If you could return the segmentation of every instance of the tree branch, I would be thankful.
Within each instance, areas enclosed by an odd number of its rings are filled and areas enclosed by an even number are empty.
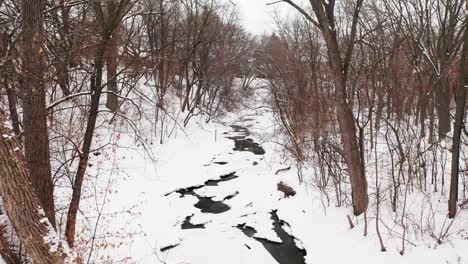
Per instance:
[[[356,4],[356,6],[354,10],[351,29],[348,46],[346,52],[344,61],[343,70],[346,79],[346,77],[348,72],[351,59],[354,47],[354,43],[356,36],[357,26],[359,18],[359,14],[363,4],[363,0],[358,0]]]
[[[276,4],[282,2],[284,2],[290,5],[298,11],[303,15],[305,16],[305,18],[315,26],[320,28],[320,26],[318,22],[307,12],[296,4],[290,0],[278,0],[280,1],[270,2],[272,3],[267,3],[267,5],[271,5]]]

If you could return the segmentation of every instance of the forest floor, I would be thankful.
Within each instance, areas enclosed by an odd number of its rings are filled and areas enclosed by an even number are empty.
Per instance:
[[[110,256],[111,262],[150,263],[230,264],[251,263],[259,264],[344,263],[423,263],[427,264],[456,263],[468,263],[467,241],[460,241],[429,247],[424,244],[407,243],[404,256],[400,256],[401,241],[397,239],[385,240],[387,251],[381,253],[374,225],[370,222],[368,236],[363,236],[363,218],[354,219],[356,227],[351,230],[348,221],[349,208],[338,208],[325,206],[322,197],[313,185],[313,180],[304,175],[304,183],[300,185],[295,165],[284,158],[277,140],[274,119],[266,99],[267,92],[261,81],[256,81],[254,93],[240,109],[224,116],[220,122],[207,122],[201,117],[195,117],[183,131],[175,132],[162,144],[147,142],[155,158],[150,157],[130,136],[123,133],[117,139],[119,147],[114,150],[113,158],[101,161],[110,164],[101,174],[124,175],[113,182],[111,195],[103,202],[97,203],[96,208],[102,208],[98,231],[112,241],[112,246],[102,246],[93,252],[104,258]],[[296,195],[287,197],[276,187],[280,181],[295,189]]]

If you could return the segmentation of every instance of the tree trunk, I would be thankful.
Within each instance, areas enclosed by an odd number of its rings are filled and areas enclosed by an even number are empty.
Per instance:
[[[435,101],[436,106],[438,122],[438,135],[440,139],[445,138],[446,134],[450,132],[451,128],[450,119],[450,96],[448,86],[449,81],[448,72],[449,65],[443,66],[441,75],[438,82],[435,86],[435,97],[436,103]]]
[[[10,118],[12,122],[13,129],[16,135],[20,135],[20,129],[19,118],[17,108],[17,102],[16,93],[13,86],[9,84],[12,79],[12,74],[14,71],[14,66],[10,55],[13,44],[12,35],[5,32],[0,36],[1,43],[0,44],[0,57],[4,58],[6,59],[1,68],[0,66],[0,77],[6,90],[9,108]]]
[[[71,61],[71,49],[73,49],[73,43],[69,39],[71,35],[70,32],[70,8],[65,5],[61,7],[62,29],[63,33],[59,35],[61,35],[61,44],[59,44],[60,54],[58,54],[58,62],[55,66],[57,73],[58,83],[61,89],[64,96],[68,96],[71,94],[70,87],[70,73],[69,73]]]
[[[339,124],[344,153],[350,176],[351,183],[354,214],[359,215],[366,211],[368,205],[367,182],[358,144],[356,134],[356,127],[354,117],[346,98],[346,81],[340,66],[341,65],[338,50],[337,42],[328,40],[327,43],[330,65],[335,76],[335,100],[338,122]]]
[[[118,99],[117,92],[118,94],[117,79],[117,69],[118,65],[117,58],[117,46],[115,42],[117,41],[114,36],[107,51],[106,63],[107,73],[107,90],[112,93],[107,93],[106,107],[112,112],[116,112],[118,109]]]
[[[58,82],[64,96],[69,96],[71,93],[70,88],[69,90],[70,84],[69,75],[69,71],[68,67],[69,63],[67,58],[64,59],[64,60],[59,63],[56,67]]]
[[[73,186],[72,198],[68,210],[66,227],[65,231],[65,235],[70,247],[74,246],[75,235],[76,231],[76,222],[77,214],[81,197],[81,192],[89,157],[90,151],[99,110],[99,104],[102,92],[104,87],[102,83],[103,69],[105,58],[105,52],[114,33],[122,21],[123,17],[127,11],[129,0],[120,0],[117,5],[113,0],[114,5],[109,4],[107,14],[104,14],[101,3],[97,1],[91,2],[93,8],[102,31],[100,35],[100,41],[97,47],[95,58],[94,72],[91,78],[90,91],[91,89],[91,104],[79,162]]]
[[[23,115],[25,142],[25,153],[32,184],[43,208],[51,224],[55,229],[55,213],[53,193],[53,185],[51,177],[51,172],[49,146],[49,141],[47,129],[44,75],[44,52],[42,47],[43,41],[43,16],[44,2],[41,0],[23,0],[22,3],[22,71],[22,88],[24,93],[23,102]]]
[[[4,85],[6,89],[9,108],[10,116],[10,118],[12,122],[13,131],[14,131],[17,136],[21,133],[20,126],[19,117],[17,109],[17,101],[16,92],[14,88],[9,85],[8,78],[6,75],[4,78]]]
[[[459,166],[460,146],[461,136],[463,125],[466,103],[466,90],[468,86],[468,26],[465,25],[464,41],[462,54],[461,65],[461,80],[458,92],[456,98],[456,109],[453,140],[452,147],[452,156],[451,179],[450,185],[449,206],[449,218],[454,218],[456,214],[457,210],[458,191],[459,179]],[[468,1],[467,4],[467,10],[468,8]]]
[[[51,264],[74,263],[70,257],[67,245],[61,242],[51,223],[48,220],[41,207],[40,202],[31,183],[26,164],[26,161],[21,151],[19,151],[19,145],[11,130],[4,127],[5,118],[4,114],[0,109],[0,134],[5,135],[0,138],[0,195],[2,199],[4,207],[16,233],[24,244],[33,264]]]
[[[81,192],[87,166],[96,123],[99,110],[99,103],[103,88],[102,82],[103,68],[104,54],[108,39],[109,38],[101,40],[100,46],[98,48],[96,58],[94,75],[91,79],[91,86],[90,90],[92,91],[91,100],[91,107],[89,113],[86,130],[84,137],[83,145],[73,187],[72,198],[68,210],[65,234],[69,246],[73,248],[74,244],[76,229],[76,222],[77,214],[81,197]]]
[[[107,90],[112,93],[107,93],[107,97],[106,106],[111,112],[116,112],[118,109],[118,95],[117,97],[118,89],[117,82],[118,60],[118,53],[119,31],[118,26],[113,35],[106,49],[106,55],[107,81]],[[109,1],[108,6],[109,12],[115,12],[115,1]]]
[[[337,114],[338,124],[339,124],[344,153],[350,177],[352,192],[353,209],[356,216],[366,212],[368,205],[367,181],[365,175],[365,170],[363,162],[361,159],[360,150],[356,133],[356,126],[352,110],[347,100],[346,85],[347,81],[346,79],[347,67],[349,66],[354,43],[354,37],[358,16],[362,1],[358,1],[354,14],[351,36],[348,44],[345,61],[342,61],[337,38],[333,13],[333,7],[326,6],[326,14],[320,5],[315,1],[311,1],[315,12],[320,24],[320,28],[326,44],[328,53],[328,62],[335,77],[335,103]]]

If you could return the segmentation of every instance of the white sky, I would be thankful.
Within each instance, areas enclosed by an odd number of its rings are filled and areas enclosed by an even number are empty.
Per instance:
[[[276,0],[230,0],[235,3],[240,15],[241,21],[245,27],[249,32],[257,34],[261,34],[265,32],[271,32],[274,28],[274,23],[273,19],[274,15],[274,11],[277,10],[281,14],[286,14],[291,11],[292,11],[292,7],[291,7],[285,3],[279,3],[272,5],[267,5],[265,4],[273,2]]]

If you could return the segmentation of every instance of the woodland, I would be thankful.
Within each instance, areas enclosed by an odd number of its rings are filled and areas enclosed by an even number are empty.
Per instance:
[[[289,11],[288,17],[272,12],[274,30],[260,35],[251,33],[241,19],[237,0],[0,0],[0,256],[5,264],[96,263],[359,263],[468,263],[468,130],[466,124],[466,92],[468,85],[468,0],[273,0],[264,6],[273,10],[279,6]]]

